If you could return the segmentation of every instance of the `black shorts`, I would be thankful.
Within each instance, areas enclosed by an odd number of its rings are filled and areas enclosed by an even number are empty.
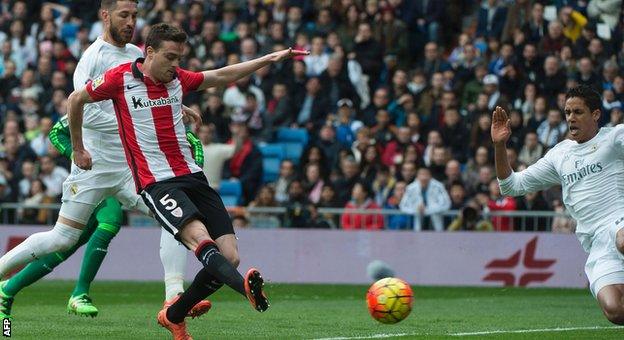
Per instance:
[[[234,233],[230,217],[218,193],[210,187],[203,171],[191,174],[177,177],[151,184],[140,193],[143,199],[163,228],[172,234],[179,240],[179,231],[188,223],[196,219],[204,223],[210,236],[214,240],[221,236]]]

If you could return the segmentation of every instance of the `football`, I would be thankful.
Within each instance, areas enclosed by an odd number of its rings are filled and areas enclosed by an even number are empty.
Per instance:
[[[382,323],[387,324],[394,324],[406,318],[410,313],[412,308],[413,294],[411,287],[403,280],[396,278],[384,278],[371,285],[367,292],[367,305],[369,312],[373,318]]]

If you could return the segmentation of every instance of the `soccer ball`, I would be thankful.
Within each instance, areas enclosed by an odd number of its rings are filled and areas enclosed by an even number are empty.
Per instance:
[[[368,290],[366,299],[369,312],[373,318],[382,323],[387,324],[394,324],[406,318],[411,312],[413,297],[413,293],[411,287],[403,280],[396,278],[384,278],[374,283]]]

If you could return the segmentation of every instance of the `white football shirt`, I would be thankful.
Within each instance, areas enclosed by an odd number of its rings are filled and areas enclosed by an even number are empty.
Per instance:
[[[504,195],[518,196],[548,188],[557,185],[562,185],[563,201],[572,217],[577,221],[577,235],[587,251],[590,245],[583,241],[615,222],[624,223],[624,191],[624,124],[615,127],[609,127],[601,128],[596,136],[584,143],[580,144],[575,141],[567,140],[561,141],[554,147],[541,159],[521,172],[515,173],[503,180],[499,180],[501,191]]]
[[[100,102],[87,104],[84,109],[83,126],[83,139],[85,146],[94,159],[100,158],[113,167],[127,163],[119,135],[117,121],[112,101],[107,100]],[[122,48],[113,45],[98,37],[85,51],[77,65],[73,78],[74,89],[82,89],[90,81],[103,74],[110,69],[125,63],[131,62],[143,56],[143,52],[135,45],[129,44]]]

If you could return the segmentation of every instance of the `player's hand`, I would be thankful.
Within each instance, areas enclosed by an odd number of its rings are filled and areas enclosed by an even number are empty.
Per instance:
[[[183,118],[183,123],[186,124],[191,124],[191,123],[195,124],[198,128],[200,127],[202,122],[201,115],[197,112],[189,107],[183,106],[182,114]]]
[[[83,150],[75,150],[73,151],[73,155],[74,163],[80,168],[84,170],[90,170],[92,167],[92,160],[91,156],[87,150],[85,149],[81,149]]]
[[[294,50],[291,48],[288,49],[276,52],[269,54],[269,57],[270,61],[275,63],[280,62],[293,57],[300,56],[305,56],[310,54],[310,51],[302,50]]]
[[[504,109],[499,106],[497,106],[493,112],[492,118],[491,133],[492,142],[495,144],[506,144],[511,135],[510,120],[507,114]]]

